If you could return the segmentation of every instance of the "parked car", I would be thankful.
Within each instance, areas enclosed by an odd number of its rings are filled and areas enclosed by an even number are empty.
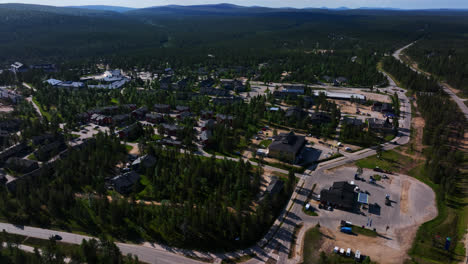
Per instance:
[[[355,259],[356,261],[360,261],[361,259],[361,254],[359,250],[356,250],[355,255]]]
[[[334,253],[339,253],[339,247],[337,246],[335,246],[333,250]]]
[[[349,247],[346,252],[346,256],[348,257],[351,256],[351,250]]]
[[[54,241],[55,240],[59,240],[58,241],[62,240],[62,237],[61,236],[56,234],[56,235],[53,236]]]

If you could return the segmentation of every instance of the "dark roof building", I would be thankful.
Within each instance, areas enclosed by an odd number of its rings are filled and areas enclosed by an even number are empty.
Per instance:
[[[367,118],[368,125],[368,129],[373,130],[379,132],[389,132],[393,131],[393,126],[391,122],[390,124],[389,118],[385,119],[385,120],[373,118],[369,118],[368,120]]]
[[[300,154],[302,149],[306,143],[305,136],[299,136],[294,134],[294,131],[289,133],[283,133],[275,137],[273,142],[268,146],[269,152],[269,156],[282,160],[289,162],[294,163],[296,162]]]
[[[274,195],[281,192],[284,186],[284,181],[280,180],[278,177],[274,176],[270,178],[272,179],[271,180],[269,185],[266,189],[266,192],[272,194],[270,195]]]
[[[363,125],[363,120],[359,119],[355,117],[344,117],[343,120],[344,123],[348,125],[356,126],[360,126]]]
[[[138,158],[132,163],[132,169],[140,172],[152,167],[156,165],[157,160],[156,157],[153,156],[148,154],[149,155],[145,155]]]
[[[130,192],[134,184],[135,184],[139,181],[140,177],[140,175],[133,171],[129,172],[115,177],[110,180],[110,183],[116,191],[122,194],[126,194]]]
[[[317,124],[327,123],[331,122],[331,118],[330,114],[322,112],[315,112],[310,114],[310,119],[312,123]]]
[[[243,101],[240,97],[232,96],[228,97],[221,97],[213,98],[212,100],[213,104],[220,105],[230,104],[239,103]]]
[[[155,104],[154,107],[155,111],[161,113],[169,113],[170,109],[170,106],[165,104]]]
[[[328,189],[329,190],[325,189],[320,192],[320,197],[321,203],[327,205],[346,210],[352,211],[356,208],[357,204],[357,200],[358,194],[354,190],[355,186],[350,184],[345,181],[340,182],[336,182],[332,184],[334,185]]]
[[[162,114],[156,113],[147,113],[145,117],[146,121],[154,124],[158,124],[164,121],[164,118]]]
[[[218,89],[211,87],[201,87],[200,89],[200,93],[203,95],[218,96],[222,97],[229,96],[229,91],[227,90],[222,89]]]
[[[5,162],[5,167],[13,171],[21,173],[28,173],[33,171],[39,168],[39,166],[37,162],[32,160],[24,159],[17,157],[11,157]]]
[[[299,119],[303,118],[308,114],[302,108],[298,107],[291,107],[286,110],[286,112],[285,117],[290,118],[295,118]]]

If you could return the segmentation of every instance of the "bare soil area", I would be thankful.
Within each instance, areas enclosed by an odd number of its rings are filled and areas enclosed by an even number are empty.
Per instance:
[[[411,245],[412,238],[414,237],[417,228],[412,228],[415,230],[405,230],[401,230],[401,234],[405,235],[398,239],[399,244],[401,243],[400,247],[395,247],[394,243],[389,243],[392,241],[387,238],[381,237],[355,236],[342,233],[337,230],[335,231],[322,227],[320,228],[324,238],[321,250],[328,253],[333,251],[333,247],[337,246],[346,250],[350,246],[354,253],[356,250],[360,250],[363,255],[369,255],[373,261],[383,264],[402,264],[408,257],[406,253],[407,251]],[[410,231],[411,234],[407,233]]]

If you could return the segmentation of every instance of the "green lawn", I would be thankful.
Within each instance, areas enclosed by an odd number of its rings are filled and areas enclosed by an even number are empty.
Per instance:
[[[316,226],[316,227],[310,229],[305,233],[304,242],[303,256],[304,258],[303,264],[314,264],[318,263],[319,257],[319,250],[321,246],[322,242],[322,235],[319,229],[320,228]]]
[[[376,237],[378,236],[377,232],[376,232],[371,229],[363,228],[359,226],[352,226],[352,231],[357,234],[371,237]]]
[[[267,148],[272,142],[272,140],[264,140],[260,142],[260,146],[263,148]]]
[[[302,210],[304,213],[310,216],[318,216],[318,214],[314,211],[316,210],[306,210],[305,207],[305,205]]]
[[[47,120],[51,120],[51,114],[44,110],[42,105],[37,101],[37,99],[33,97],[32,100],[38,107],[43,117],[47,119]]]
[[[362,168],[366,168],[373,169],[377,167],[387,171],[397,171],[401,168],[407,165],[412,163],[414,160],[409,157],[403,156],[396,151],[390,150],[392,151],[384,151],[380,160],[375,155],[358,161],[357,160],[356,165]]]

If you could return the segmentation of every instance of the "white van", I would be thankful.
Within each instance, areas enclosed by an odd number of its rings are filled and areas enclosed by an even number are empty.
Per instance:
[[[340,255],[344,255],[345,251],[343,248],[340,248]]]
[[[339,251],[339,247],[337,246],[335,246],[333,251],[334,253],[338,253]]]
[[[355,259],[356,261],[360,261],[361,257],[361,254],[359,250],[356,250],[355,255]]]
[[[351,256],[351,250],[349,247],[346,252],[346,256],[348,257]]]

